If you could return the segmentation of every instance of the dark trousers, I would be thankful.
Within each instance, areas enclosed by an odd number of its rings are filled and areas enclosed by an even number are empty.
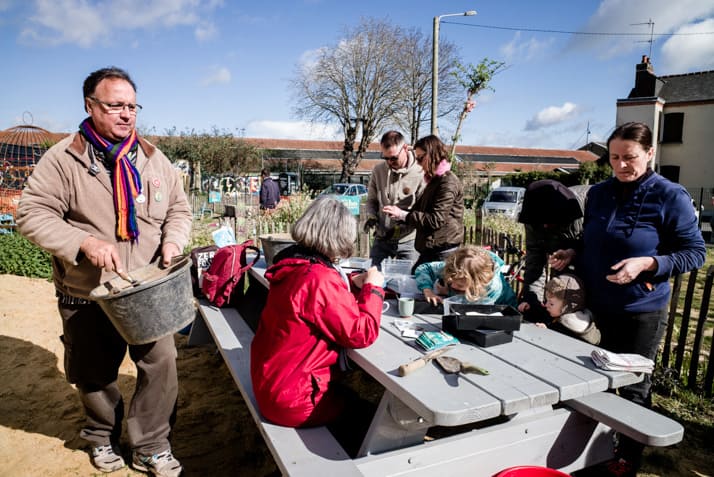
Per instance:
[[[446,258],[459,248],[459,245],[450,245],[445,247],[436,249],[428,249],[421,252],[417,261],[412,268],[412,275],[417,267],[423,263],[427,263],[439,261],[445,261]]]
[[[658,348],[667,326],[667,308],[651,312],[635,313],[598,313],[596,317],[596,324],[600,329],[602,337],[600,347],[616,353],[635,353],[655,360]],[[618,389],[620,396],[645,407],[651,407],[651,376],[646,373],[642,382],[627,386]],[[621,435],[616,451],[617,456],[626,459],[638,469],[641,459],[643,445],[633,440]]]
[[[59,304],[58,308],[63,321],[64,364],[67,380],[76,385],[86,414],[86,423],[79,435],[94,446],[116,443],[120,437],[124,408],[123,401],[117,383],[119,368],[128,348],[130,356],[137,368],[137,379],[127,418],[127,430],[132,450],[144,455],[152,455],[171,448],[168,439],[176,407],[178,388],[176,361],[177,354],[172,334],[155,342],[142,345],[127,345],[98,305],[67,305]]]

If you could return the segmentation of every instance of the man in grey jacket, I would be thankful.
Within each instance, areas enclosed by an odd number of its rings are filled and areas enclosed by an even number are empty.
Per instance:
[[[365,232],[375,228],[374,242],[369,255],[373,265],[379,267],[385,258],[409,259],[415,262],[419,256],[413,245],[416,234],[415,228],[394,220],[381,211],[384,205],[395,205],[408,212],[424,190],[423,168],[417,163],[402,134],[397,131],[388,131],[382,137],[380,143],[383,162],[374,167],[369,181],[367,203],[367,217],[364,228]]]
[[[112,472],[126,465],[119,446],[124,407],[117,381],[120,365],[127,351],[137,367],[136,389],[127,412],[128,435],[134,468],[158,476],[178,477],[182,471],[182,465],[173,457],[168,439],[176,407],[178,388],[174,337],[170,335],[143,345],[128,345],[90,294],[93,289],[108,280],[151,263],[160,256],[165,266],[187,246],[191,228],[192,215],[177,171],[162,152],[135,132],[136,117],[141,107],[136,101],[136,85],[125,71],[112,67],[95,71],[87,77],[83,85],[84,107],[88,115],[76,131],[48,150],[29,178],[18,207],[17,223],[22,234],[52,255],[53,277],[63,329],[64,359],[66,379],[76,385],[87,418],[79,435],[89,443],[92,462],[101,472]]]

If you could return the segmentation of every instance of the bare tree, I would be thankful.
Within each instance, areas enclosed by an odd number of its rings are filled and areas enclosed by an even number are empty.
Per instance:
[[[381,20],[363,19],[358,26],[346,30],[345,37],[333,46],[321,48],[314,62],[300,64],[293,83],[298,105],[293,109],[297,116],[316,122],[339,123],[344,131],[344,141],[340,181],[347,181],[354,172],[369,145],[383,125],[393,121],[403,99],[403,87],[400,74],[396,66],[399,40],[401,36],[400,29]],[[356,151],[354,145],[361,127],[362,134]]]
[[[402,84],[404,94],[402,107],[397,113],[395,121],[403,130],[408,131],[412,144],[420,137],[422,124],[431,122],[432,76],[431,58],[432,52],[432,39],[425,37],[421,30],[413,29],[406,32],[403,36],[399,46],[399,56],[395,67],[403,77]],[[447,41],[441,41],[439,45],[439,117],[450,116],[461,106],[461,90],[457,78],[452,74],[458,63],[457,48],[454,44]]]

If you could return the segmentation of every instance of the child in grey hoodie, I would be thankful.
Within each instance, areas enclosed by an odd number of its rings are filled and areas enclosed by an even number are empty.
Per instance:
[[[595,345],[599,344],[601,336],[599,331],[594,322],[592,314],[585,306],[585,296],[581,281],[573,275],[567,274],[562,274],[550,279],[545,286],[545,308],[552,320],[547,326]],[[538,325],[545,327],[547,325],[539,323]]]

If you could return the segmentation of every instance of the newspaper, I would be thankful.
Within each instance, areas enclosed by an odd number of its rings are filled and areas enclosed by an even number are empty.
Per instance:
[[[603,369],[617,371],[642,372],[652,374],[654,367],[654,362],[650,359],[638,354],[623,354],[613,353],[603,349],[596,349],[591,352],[591,357],[595,365]]]

